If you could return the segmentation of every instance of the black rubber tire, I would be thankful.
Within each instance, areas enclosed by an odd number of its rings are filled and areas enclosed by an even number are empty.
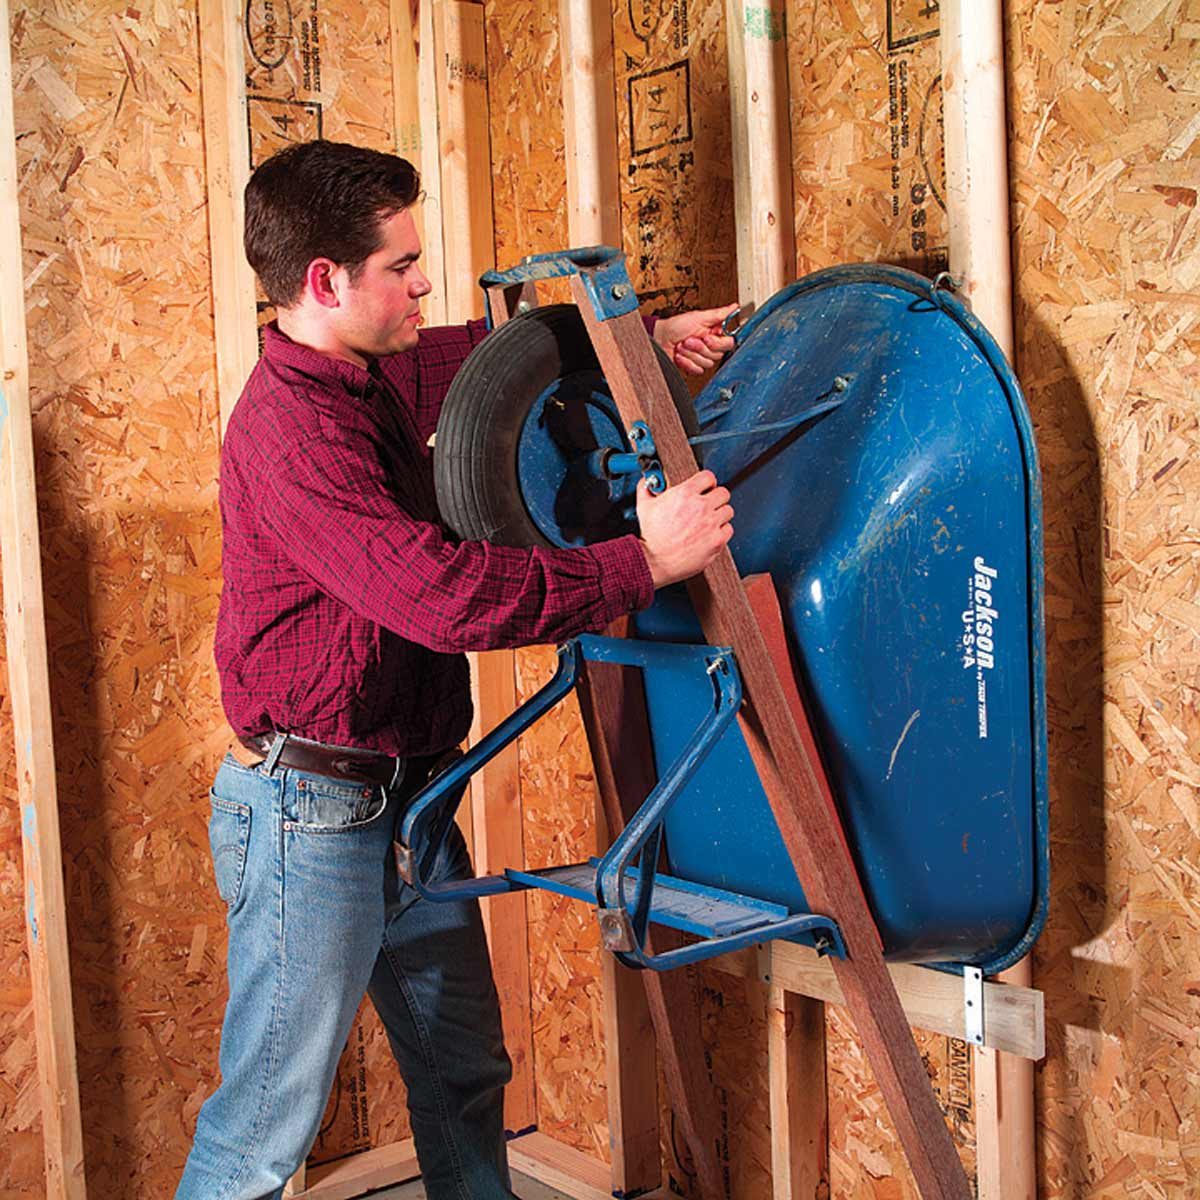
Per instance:
[[[507,322],[476,347],[454,379],[441,411],[434,444],[434,475],[437,498],[443,521],[458,537],[509,546],[552,546],[533,522],[523,501],[518,471],[518,445],[524,422],[536,399],[557,379],[564,379],[578,372],[598,372],[598,363],[577,307],[564,304],[535,308]],[[690,437],[698,429],[694,409],[684,378],[656,343],[655,349],[673,399]]]

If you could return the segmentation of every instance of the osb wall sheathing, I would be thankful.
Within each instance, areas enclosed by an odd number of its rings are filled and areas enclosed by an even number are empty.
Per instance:
[[[55,0],[15,10],[12,30],[22,225],[48,634],[87,1174],[91,1195],[156,1198],[174,1190],[199,1105],[216,1081],[217,1035],[224,1002],[224,925],[208,862],[205,794],[227,740],[211,658],[211,640],[220,581],[216,479],[218,442],[196,9],[153,0],[138,7]],[[324,133],[382,146],[391,138],[386,8],[292,0],[295,45],[307,46],[308,69],[250,67],[250,86],[267,99],[256,107],[256,145],[320,105]],[[0,1195],[32,1195],[40,1191],[41,1152],[15,803],[0,816],[0,1065]],[[343,1064],[317,1155],[393,1140],[405,1133],[402,1092],[377,1026],[360,1023]],[[11,769],[10,724],[5,721],[1,766]]]
[[[211,738],[220,721],[209,644],[219,579],[219,544],[215,508],[215,401],[195,24],[160,2],[132,16],[124,7],[61,3],[16,10],[12,31],[23,238],[45,592],[85,1150],[92,1185],[99,1194],[155,1196],[169,1190],[206,1077],[207,1039],[219,1015],[220,919],[207,875],[203,798],[217,749]],[[0,1176],[5,1187],[28,1187],[38,1176],[29,1136],[38,1126],[31,1023],[22,1020],[14,1047],[22,1101],[6,1110]],[[5,946],[23,941],[23,906],[4,906]]]
[[[1177,1197],[1200,1195],[1200,741],[1200,605],[1200,463],[1196,400],[1200,372],[1200,6],[1198,0],[1048,5],[1019,0],[1008,13],[1018,364],[1037,426],[1045,500],[1053,882],[1051,917],[1035,958],[1035,980],[1046,992],[1048,1055],[1040,1076],[1038,1112],[1042,1193],[1050,1197],[1137,1195]]]

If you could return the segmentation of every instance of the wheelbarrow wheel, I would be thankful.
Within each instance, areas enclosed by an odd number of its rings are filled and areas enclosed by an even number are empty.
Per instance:
[[[503,324],[473,351],[451,385],[441,412],[434,445],[434,473],[437,498],[443,521],[461,538],[511,546],[548,546],[566,543],[548,538],[531,514],[521,476],[520,444],[531,410],[549,391],[583,393],[610,395],[577,307],[564,304],[535,308]],[[696,418],[686,382],[656,343],[654,348],[674,402],[689,435],[697,430]],[[619,531],[612,518],[590,524],[586,540],[598,540]]]

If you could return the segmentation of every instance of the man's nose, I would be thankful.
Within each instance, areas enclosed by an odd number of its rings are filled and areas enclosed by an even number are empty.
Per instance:
[[[422,297],[432,291],[432,285],[429,279],[420,269],[414,265],[416,274],[411,287],[411,295],[415,298]]]

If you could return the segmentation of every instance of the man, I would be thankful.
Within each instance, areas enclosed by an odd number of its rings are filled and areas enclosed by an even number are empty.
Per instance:
[[[211,796],[210,838],[218,889],[228,907],[230,991],[220,1046],[221,1085],[205,1104],[177,1196],[182,1200],[253,1200],[278,1196],[315,1138],[340,1052],[364,991],[370,991],[407,1085],[414,1138],[430,1200],[489,1200],[509,1196],[501,1097],[510,1072],[477,904],[423,902],[397,878],[391,847],[397,817],[440,757],[465,737],[471,712],[465,651],[560,640],[650,604],[654,588],[686,578],[706,566],[731,536],[729,494],[705,471],[657,496],[638,494],[639,534],[575,550],[506,548],[453,540],[439,524],[428,441],[452,377],[486,331],[482,322],[418,334],[421,298],[429,291],[410,209],[420,193],[417,174],[402,158],[321,140],[285,150],[257,168],[246,190],[245,252],[279,313],[228,427],[221,460],[224,583],[215,647],[226,711],[241,744],[219,770]],[[684,370],[702,372],[733,346],[718,330],[724,309],[658,321],[652,334]],[[436,878],[462,877],[472,870],[456,830],[433,870]]]

